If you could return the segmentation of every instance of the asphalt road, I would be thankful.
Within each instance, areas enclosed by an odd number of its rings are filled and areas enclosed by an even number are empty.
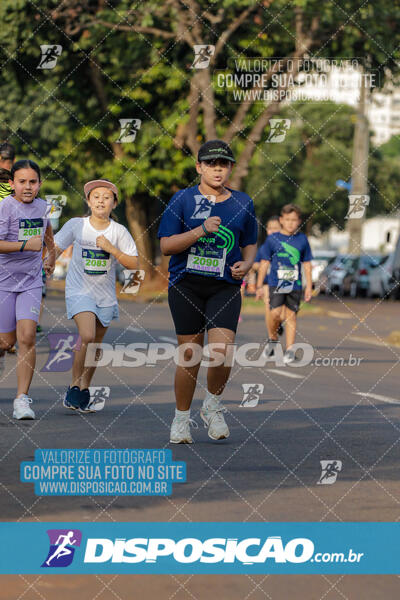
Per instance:
[[[71,373],[48,373],[41,371],[48,357],[48,332],[75,332],[74,325],[65,319],[63,298],[50,295],[43,316],[44,336],[39,339],[37,369],[31,390],[37,418],[34,422],[14,422],[11,417],[16,382],[15,356],[7,355],[6,368],[1,380],[0,403],[1,521],[397,521],[400,515],[400,399],[398,381],[400,348],[387,344],[387,338],[398,326],[400,304],[373,300],[343,300],[321,297],[313,301],[321,310],[318,314],[305,312],[300,316],[298,341],[313,345],[313,363],[303,367],[233,367],[231,381],[223,396],[231,437],[223,442],[210,441],[198,415],[205,384],[205,373],[202,369],[191,413],[200,426],[193,431],[194,445],[173,446],[173,459],[187,462],[187,484],[175,484],[172,497],[35,497],[32,484],[19,482],[19,462],[32,459],[36,448],[168,448],[169,430],[174,408],[172,360],[141,368],[103,366],[96,374],[92,385],[111,386],[111,396],[102,412],[84,416],[62,408],[62,400]],[[353,600],[391,599],[399,597],[400,579],[394,576],[79,576],[2,576],[0,600],[13,598],[59,600],[73,596],[82,600],[117,598],[124,600],[146,596],[159,599],[209,598],[212,592],[222,599],[238,600],[270,598],[308,600],[347,598]],[[157,342],[175,338],[167,304],[124,302],[120,304],[121,320],[111,326],[104,341],[110,343]],[[244,315],[236,340],[238,344],[265,340],[263,315]],[[341,461],[342,467],[333,485],[318,485],[322,460]],[[245,383],[263,384],[264,390],[256,407],[241,407]]]

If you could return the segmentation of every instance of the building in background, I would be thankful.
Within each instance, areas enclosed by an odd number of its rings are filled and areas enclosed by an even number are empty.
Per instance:
[[[359,71],[349,60],[347,65],[343,67],[334,66],[327,69],[325,73],[320,75],[313,80],[304,73],[300,73],[298,80],[301,84],[301,98],[317,101],[324,101],[329,100],[337,103],[341,103],[356,107],[359,99],[359,91],[361,83],[361,75]],[[375,145],[380,145],[386,142],[394,135],[400,135],[400,88],[388,83],[382,90],[373,89],[367,111],[369,123],[372,134],[372,140]]]
[[[400,234],[400,213],[398,212],[391,215],[378,215],[364,221],[362,228],[361,244],[363,253],[373,253],[388,254],[394,250]],[[332,226],[329,230],[320,235],[312,236],[309,238],[312,249],[316,250],[325,248],[341,254],[347,253],[348,241],[348,232]]]

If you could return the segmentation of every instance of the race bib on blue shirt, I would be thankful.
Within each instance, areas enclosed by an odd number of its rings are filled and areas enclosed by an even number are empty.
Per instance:
[[[192,246],[187,258],[186,271],[203,275],[223,277],[224,273],[226,258],[226,248],[222,248],[207,246]]]

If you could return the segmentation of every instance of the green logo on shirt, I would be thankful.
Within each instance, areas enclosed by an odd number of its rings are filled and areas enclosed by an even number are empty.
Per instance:
[[[231,251],[233,247],[235,242],[235,238],[233,233],[230,229],[220,225],[218,231],[214,234],[207,236],[200,237],[198,241],[206,244],[210,244],[216,242],[218,237],[223,242],[220,244],[216,244],[217,248],[226,248],[227,255]]]
[[[298,249],[283,241],[282,240],[281,244],[284,249],[285,249],[289,256],[289,260],[291,264],[292,265],[296,265],[300,260],[300,253]]]
[[[222,238],[223,242],[222,246],[221,244],[216,246],[221,248],[226,247],[227,251],[227,254],[231,251],[233,247],[235,242],[235,238],[233,233],[230,229],[225,227],[221,224],[218,231],[216,235],[221,238]]]

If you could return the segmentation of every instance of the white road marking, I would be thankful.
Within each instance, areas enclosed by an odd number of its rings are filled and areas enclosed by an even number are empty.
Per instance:
[[[305,377],[301,375],[289,372],[284,370],[274,369],[267,369],[268,372],[279,374],[290,378],[300,379],[304,379]]]
[[[169,342],[175,344],[177,343],[177,340],[173,338],[165,336],[159,336],[159,340],[166,342]]]
[[[127,327],[126,330],[127,331],[137,332],[141,332],[142,330],[142,329],[135,327],[131,325]]]
[[[376,345],[382,347],[399,348],[399,346],[395,344],[390,343],[386,341],[385,340],[381,341],[379,339],[359,337],[357,336],[349,336],[349,340]]]
[[[380,346],[384,345],[381,341],[371,338],[367,338],[356,336],[349,336],[349,338],[347,339],[358,342],[367,343]],[[386,344],[389,345],[391,344]]]
[[[356,318],[356,316],[352,314],[340,312],[332,311],[328,311],[327,314],[328,316],[343,319],[347,319]]]
[[[400,404],[400,400],[396,399],[386,396],[365,392],[367,393],[357,392],[351,392],[356,395],[368,397],[376,400],[393,404]]]

